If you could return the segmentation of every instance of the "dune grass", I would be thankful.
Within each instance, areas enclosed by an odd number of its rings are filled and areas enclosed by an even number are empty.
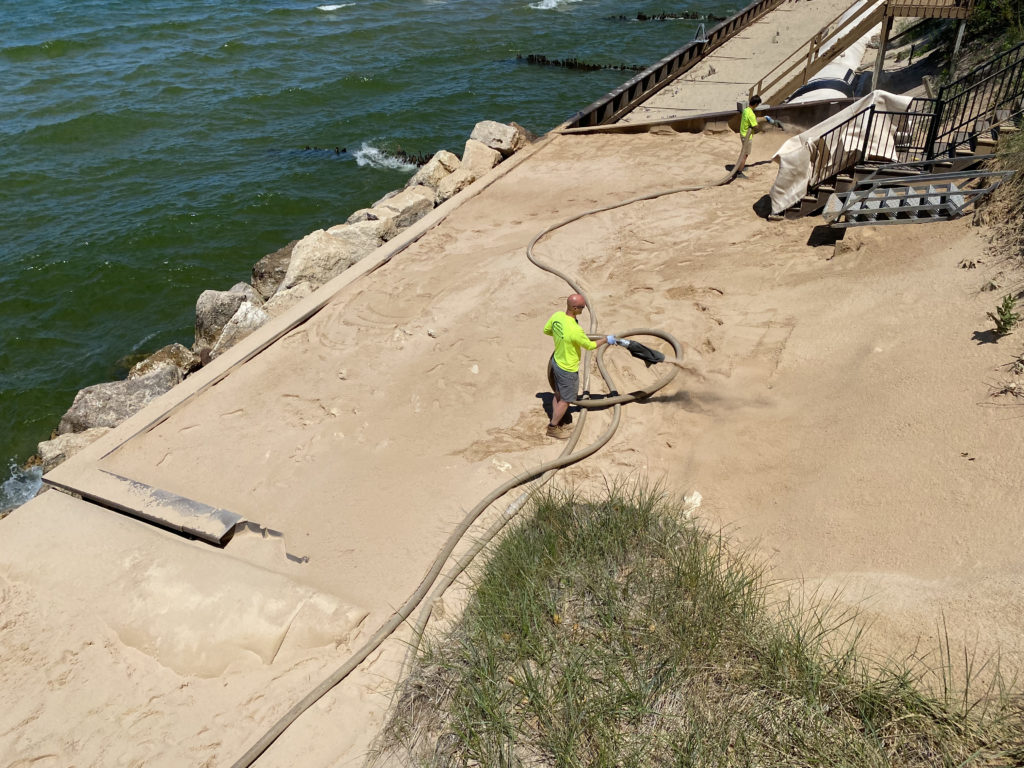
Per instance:
[[[1017,765],[1024,760],[1024,716],[1019,699],[996,684],[974,699],[948,683],[933,694],[922,683],[925,670],[912,663],[870,665],[859,651],[855,615],[824,603],[804,605],[769,598],[778,592],[754,557],[678,512],[681,507],[652,489],[612,489],[604,498],[588,499],[569,493],[546,495],[495,547],[475,578],[474,592],[461,618],[440,635],[426,638],[416,669],[400,686],[393,711],[378,743],[377,763],[435,766],[910,766]]]
[[[996,163],[998,167],[1018,171],[1013,177],[1002,185],[996,194],[1000,204],[999,217],[1001,221],[1000,238],[1002,245],[1012,250],[1018,265],[1024,265],[1024,130],[1003,137],[999,142]]]

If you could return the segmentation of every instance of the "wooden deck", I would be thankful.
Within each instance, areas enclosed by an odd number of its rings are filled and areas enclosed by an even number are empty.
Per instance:
[[[891,0],[887,4],[886,15],[893,17],[935,18],[965,19],[969,17],[974,5],[974,0]]]

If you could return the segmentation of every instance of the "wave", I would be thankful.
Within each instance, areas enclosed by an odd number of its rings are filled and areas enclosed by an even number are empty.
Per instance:
[[[551,10],[558,9],[560,6],[572,3],[580,2],[580,0],[539,0],[538,2],[530,3],[528,7],[539,10]]]
[[[335,11],[347,7],[351,6],[356,4],[353,2],[347,2],[349,3],[332,4],[328,4],[317,6],[317,10],[328,12]]]
[[[7,480],[0,484],[0,513],[14,509],[35,497],[41,487],[42,467],[36,466],[26,469],[21,469],[12,461],[9,467],[10,475]]]
[[[370,166],[374,168],[407,171],[415,171],[418,166],[401,160],[364,141],[362,145],[354,154],[358,166]]]
[[[103,45],[105,41],[99,36],[91,38],[87,37],[77,38],[61,38],[35,43],[16,45],[0,50],[0,57],[15,63],[26,63],[65,57],[71,57],[89,52]]]

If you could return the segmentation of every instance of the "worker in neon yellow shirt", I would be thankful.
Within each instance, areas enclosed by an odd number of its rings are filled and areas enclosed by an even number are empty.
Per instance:
[[[549,364],[549,381],[554,391],[551,419],[546,432],[548,436],[565,440],[571,435],[571,427],[560,424],[568,409],[569,403],[577,399],[579,388],[579,367],[581,356],[581,349],[592,350],[602,345],[620,343],[616,336],[610,335],[591,340],[582,329],[576,319],[586,307],[586,301],[582,295],[574,293],[568,297],[565,311],[552,314],[544,328],[544,333],[553,337],[555,350]]]
[[[754,110],[762,103],[761,96],[755,95],[750,98],[748,106],[742,110],[739,133],[742,141],[741,155],[737,163],[734,176],[740,178],[747,178],[743,171],[748,156],[752,146],[752,135],[760,130]],[[765,115],[764,120],[771,125],[777,122],[771,117]]]

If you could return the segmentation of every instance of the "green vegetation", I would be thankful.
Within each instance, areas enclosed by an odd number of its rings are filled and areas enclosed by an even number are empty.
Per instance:
[[[1016,298],[1012,294],[1008,294],[1003,297],[1002,302],[997,308],[995,313],[987,313],[996,325],[996,333],[1001,336],[1011,333],[1016,326],[1021,317],[1014,311],[1016,306]]]
[[[967,34],[971,38],[981,38],[985,40],[1000,39],[1004,47],[1008,47],[1024,39],[1024,4],[1019,0],[978,0],[968,22]]]
[[[998,167],[1017,170],[1016,174],[997,191],[997,198],[999,202],[999,217],[1003,224],[1000,228],[1000,244],[1020,261],[1024,258],[1024,191],[1024,132],[1017,132],[1001,137],[996,158]]]
[[[995,682],[980,697],[953,690],[949,650],[943,652],[937,694],[922,683],[930,672],[919,662],[868,664],[860,650],[855,615],[827,603],[804,605],[772,599],[782,585],[768,583],[764,568],[720,533],[709,532],[655,491],[613,488],[601,499],[549,494],[493,550],[461,619],[441,635],[427,639],[417,666],[398,691],[394,712],[381,738],[379,757],[416,766],[904,766],[1017,765],[1024,759],[1024,713],[1019,700],[1005,694],[997,668],[990,676]]]

